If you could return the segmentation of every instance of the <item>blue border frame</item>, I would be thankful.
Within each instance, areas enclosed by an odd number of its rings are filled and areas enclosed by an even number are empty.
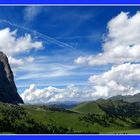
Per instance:
[[[0,135],[0,139],[7,140],[18,140],[16,139],[25,140],[23,139],[29,140],[33,139],[34,140],[38,139],[43,140],[55,140],[53,139],[63,140],[67,139],[68,140],[74,139],[77,140],[103,140],[101,139],[108,140],[129,140],[131,139],[138,140],[140,139],[140,135],[105,135]],[[95,4],[102,5],[116,5],[114,4],[121,5],[132,5],[139,4],[140,6],[140,1],[136,0],[0,0],[0,5],[27,5],[44,4],[48,5],[67,4],[84,4],[82,5],[88,4],[92,4],[97,5]]]
[[[1,137],[0,135],[0,139],[2,138],[4,140],[18,140],[18,139],[22,140],[26,139],[27,140],[32,140],[30,139],[37,140],[57,140],[55,139],[60,140],[76,140],[74,139],[79,140],[103,140],[101,139],[106,140],[119,140],[117,139],[122,140],[139,140],[140,138],[140,136],[136,135],[53,135],[55,136],[51,135],[17,135],[19,136],[15,135],[17,136],[13,135],[10,135],[6,136],[2,135]]]
[[[138,0],[0,0],[0,4],[106,4],[104,5],[113,4],[131,4],[129,5],[134,4],[140,4],[140,1]]]

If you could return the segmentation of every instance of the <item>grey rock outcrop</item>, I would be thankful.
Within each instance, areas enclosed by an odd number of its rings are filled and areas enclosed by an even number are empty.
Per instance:
[[[10,103],[14,104],[23,103],[23,101],[21,97],[19,95],[17,91],[16,85],[15,85],[13,73],[9,64],[7,56],[2,52],[0,52],[0,102]]]

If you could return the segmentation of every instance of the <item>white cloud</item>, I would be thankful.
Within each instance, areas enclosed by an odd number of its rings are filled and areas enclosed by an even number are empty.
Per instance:
[[[139,93],[140,93],[140,63],[139,65],[140,59],[140,38],[140,12],[138,12],[134,15],[130,17],[129,13],[121,12],[119,15],[113,18],[109,21],[107,26],[108,32],[108,33],[105,37],[104,43],[102,45],[102,50],[104,50],[96,55],[84,56],[82,56],[78,57],[75,61],[75,63],[79,64],[98,65],[102,65],[111,64],[114,66],[108,71],[98,75],[94,75],[89,78],[89,80],[94,89],[92,93],[94,96],[107,98],[112,96],[121,95],[133,95]],[[136,64],[131,64],[134,63]]]
[[[24,13],[24,19],[27,21],[32,21],[38,16],[42,9],[42,8],[38,6],[39,7],[33,6],[29,6],[25,8]]]
[[[30,56],[26,55],[27,56],[20,56],[20,60],[18,57],[17,59],[17,55],[21,55],[26,53],[24,52],[28,52],[32,50],[33,49],[37,50],[43,48],[43,43],[39,41],[33,41],[30,34],[25,34],[25,36],[22,36],[18,37],[17,32],[17,30],[11,31],[10,28],[5,28],[0,30],[0,51],[2,51],[8,56],[9,60],[10,63],[14,71],[26,63],[32,63],[34,60],[34,58]]]
[[[18,31],[14,30],[16,31],[11,31],[10,28],[4,28],[6,29],[1,29],[0,32],[0,50],[7,54],[9,56],[14,56],[12,55],[23,53],[32,49],[39,49],[43,47],[43,46],[42,42],[37,41],[33,41],[30,34],[25,34],[25,36],[17,37],[16,32]]]
[[[79,86],[71,85],[63,88],[49,87],[40,89],[36,87],[37,86],[33,84],[22,93],[21,96],[25,103],[34,104],[39,104],[54,103],[58,102],[60,103],[73,101],[78,102],[94,100],[101,98],[106,98],[118,95],[132,95],[136,94],[140,92],[140,83],[139,85],[140,77],[140,64],[133,64],[127,63],[112,68],[111,70],[102,74],[90,76],[89,80],[91,84],[87,86],[77,87]]]
[[[47,88],[40,89],[36,88],[37,87],[33,84],[21,94],[21,96],[25,103],[34,104],[42,104],[59,102],[60,103],[74,101],[76,102],[90,100],[89,96],[90,97],[88,93],[84,92],[79,88],[73,85],[68,86],[64,88],[47,87]]]
[[[24,63],[23,59],[16,59],[10,56],[9,59],[9,61],[13,68],[14,67],[18,67],[24,64]]]
[[[103,52],[96,55],[86,56],[81,56],[75,60],[75,63],[79,64],[98,65],[103,65],[111,63],[112,64],[121,64],[125,62],[139,62],[140,60],[140,17],[140,12],[137,12],[135,15],[131,16],[130,17],[129,13],[121,12],[120,14],[109,21],[107,26],[108,30],[108,33],[105,38],[105,42],[102,46],[103,50]]]
[[[69,76],[73,74],[72,72],[78,67],[76,66],[69,66],[68,64],[52,63],[54,62],[50,63],[47,63],[45,59],[41,62],[40,59],[39,60],[37,56],[34,63],[30,63],[29,61],[28,65],[26,62],[26,68],[23,64],[20,68],[21,71],[25,71],[26,73],[16,78],[16,80],[34,80],[41,79],[43,80],[49,78],[53,78],[60,77]],[[24,61],[27,62],[27,61],[28,60]]]
[[[32,57],[31,56],[22,58],[23,59],[17,59],[11,56],[8,57],[9,61],[9,62],[13,69],[17,68],[15,69],[20,68],[22,68],[23,65],[25,68],[25,64],[28,65],[28,64],[31,65],[31,63],[36,59]]]
[[[118,95],[133,95],[139,93],[140,93],[140,64],[133,64],[127,63],[118,66],[112,67],[111,70],[98,75],[94,75],[89,78],[90,85],[88,85],[80,87],[73,85],[68,86],[63,88],[47,87],[47,88],[38,89],[34,84],[32,85],[21,94],[21,96],[25,103],[34,104],[42,104],[59,102],[60,103],[73,101],[78,102],[94,100],[101,98],[107,98]]]
[[[113,67],[112,66],[111,70],[98,75],[94,75],[89,78],[89,81],[93,84],[95,91],[92,93],[98,96],[107,97],[109,97],[119,95],[132,95],[136,94],[140,92],[140,64],[133,64],[128,63]]]

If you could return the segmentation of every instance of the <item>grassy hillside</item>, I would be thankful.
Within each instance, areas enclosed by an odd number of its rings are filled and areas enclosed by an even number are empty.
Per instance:
[[[70,130],[67,129],[57,125],[57,126],[52,124],[48,124],[44,122],[41,121],[42,117],[44,111],[38,112],[40,116],[40,118],[31,117],[37,112],[34,111],[34,107],[28,107],[29,109],[30,110],[26,109],[27,107],[9,104],[6,104],[0,103],[0,132],[3,133],[14,133],[19,134],[23,133],[24,134],[37,133],[41,134],[54,133],[71,133]]]
[[[105,110],[106,108],[108,109],[114,107],[118,107],[116,106],[121,105],[122,102],[119,100],[120,101],[116,100],[118,101],[107,100],[101,99],[99,100],[90,102],[82,103],[71,109],[74,110],[72,111],[79,112],[84,114],[91,113],[104,115],[102,114],[106,114]],[[123,103],[124,105],[124,102]]]
[[[108,115],[125,116],[129,116],[133,115],[140,116],[140,105],[139,101],[138,103],[131,103],[125,102],[122,100],[105,100],[101,99],[103,100],[98,100],[93,102],[89,102],[80,104],[70,110],[84,114],[90,113],[90,114],[94,113],[95,114],[103,115],[108,114]]]
[[[24,106],[25,110],[30,113],[31,116],[36,120],[38,120],[47,125],[48,124],[52,124],[58,126],[60,126],[69,130],[73,130],[70,132],[75,133],[123,133],[131,132],[131,129],[133,133],[136,132],[137,134],[138,128],[133,128],[130,126],[134,123],[133,122],[132,120],[128,118],[125,120],[124,120],[121,118],[112,117],[104,115],[104,114],[97,115],[90,113],[92,114],[82,114],[78,112],[74,112],[65,110],[43,107],[44,106]],[[107,120],[107,123],[103,123],[106,122]],[[133,130],[135,129],[136,131]]]
[[[82,103],[73,108],[72,107],[72,111],[82,113],[84,114],[89,113],[101,114],[102,115],[106,113],[99,107],[98,103],[94,102],[88,102],[86,103]]]
[[[112,101],[100,100],[96,102],[83,103],[69,110],[62,109],[58,108],[52,108],[44,106],[26,105],[19,106],[15,105],[5,104],[0,103],[0,132],[3,133],[44,133],[42,134],[51,133],[97,133],[95,134],[101,133],[99,134],[110,133],[112,134],[117,133],[135,133],[139,134],[140,132],[140,118],[138,114],[139,114],[139,104],[132,104],[121,101]],[[125,111],[125,116],[124,114]]]

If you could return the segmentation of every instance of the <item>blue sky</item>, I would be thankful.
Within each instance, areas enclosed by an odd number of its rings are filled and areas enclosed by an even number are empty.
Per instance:
[[[89,77],[93,75],[97,75],[101,74],[110,70],[113,65],[112,62],[102,65],[89,65],[83,64],[79,65],[74,62],[80,56],[84,57],[89,56],[95,56],[103,52],[103,45],[105,41],[105,38],[109,33],[107,25],[110,20],[118,15],[122,12],[129,12],[129,16],[135,15],[140,9],[139,7],[114,7],[80,6],[72,6],[74,7],[69,6],[61,7],[62,6],[54,7],[49,6],[43,7],[16,7],[13,6],[9,7],[0,7],[0,30],[9,29],[7,35],[13,31],[17,30],[13,38],[17,39],[24,36],[27,34],[31,35],[31,42],[37,42],[42,44],[33,47],[24,49],[21,51],[14,52],[14,45],[13,47],[13,51],[5,51],[5,52],[11,60],[13,70],[15,75],[15,80],[20,94],[32,84],[34,84],[40,89],[51,86],[58,88],[63,88],[69,85],[75,85],[79,87],[89,85]]]

